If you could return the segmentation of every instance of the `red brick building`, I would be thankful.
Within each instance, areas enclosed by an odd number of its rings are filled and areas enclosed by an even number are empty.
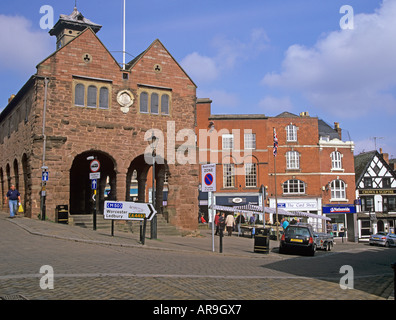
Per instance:
[[[332,128],[322,120],[303,112],[299,116],[286,112],[274,117],[269,117],[262,115],[211,115],[211,100],[201,98],[198,102],[197,114],[198,124],[197,131],[200,150],[200,163],[217,163],[217,190],[215,194],[215,205],[236,206],[248,204],[263,205],[259,189],[262,185],[267,187],[268,196],[264,204],[275,209],[277,197],[277,206],[290,212],[297,211],[320,215],[326,215],[332,219],[333,229],[337,236],[348,225],[351,239],[355,237],[356,216],[354,206],[355,195],[354,180],[354,144],[350,141],[342,141],[338,122]],[[200,210],[206,214],[208,201],[207,194],[200,192]],[[277,157],[273,157],[274,128],[278,139]],[[217,144],[210,147],[210,130]],[[270,215],[266,218],[273,224],[275,218]],[[208,131],[208,137],[205,137],[204,131]]]
[[[13,97],[0,115],[0,155],[1,205],[11,183],[16,184],[22,195],[26,217],[40,216],[44,191],[46,202],[46,216],[53,221],[57,205],[68,205],[71,217],[75,214],[89,214],[91,209],[91,184],[89,176],[90,171],[88,157],[96,157],[101,163],[99,193],[102,207],[106,189],[106,198],[121,201],[130,200],[130,192],[133,176],[138,185],[138,201],[145,202],[147,175],[152,163],[151,150],[147,140],[151,137],[151,129],[155,128],[166,137],[170,122],[174,131],[185,129],[194,130],[196,123],[196,86],[160,41],[156,40],[143,52],[123,68],[113,57],[96,35],[101,26],[89,21],[75,9],[71,15],[63,15],[49,33],[57,38],[56,51],[37,65],[37,71],[17,94]],[[168,161],[165,154],[157,153],[156,178],[157,195],[156,200],[157,210],[162,213],[162,192],[166,172],[168,181],[168,198],[166,211],[168,219],[171,223],[184,229],[196,229],[197,223],[199,169],[197,164],[178,165],[175,161]],[[42,185],[42,172],[48,166],[49,178],[44,189]]]

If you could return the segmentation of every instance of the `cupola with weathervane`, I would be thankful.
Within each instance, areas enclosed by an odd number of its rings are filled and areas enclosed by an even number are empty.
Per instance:
[[[69,42],[76,37],[83,31],[88,27],[92,29],[96,33],[103,27],[95,23],[84,17],[83,14],[78,11],[75,6],[73,12],[69,15],[61,15],[59,20],[49,32],[51,36],[57,36],[57,41],[56,46],[57,50],[64,46]]]

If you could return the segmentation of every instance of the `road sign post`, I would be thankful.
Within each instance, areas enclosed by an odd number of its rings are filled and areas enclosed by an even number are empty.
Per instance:
[[[93,230],[97,230],[97,214],[99,211],[100,192],[99,188],[100,178],[100,161],[96,159],[95,159],[90,162],[90,168],[91,172],[90,175],[91,183],[91,187],[93,191],[93,202],[94,200],[95,204],[93,207]]]
[[[206,164],[208,165],[201,165],[201,170],[202,192],[208,192],[208,202],[210,201],[212,207],[214,204],[214,193],[216,190],[216,164]],[[215,251],[214,244],[214,230],[215,210],[210,208],[209,208],[208,212],[209,216],[209,222],[211,223],[212,229],[212,251],[214,252]]]

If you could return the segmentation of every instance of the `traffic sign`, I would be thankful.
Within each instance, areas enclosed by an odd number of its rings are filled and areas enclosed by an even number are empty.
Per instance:
[[[216,164],[210,164],[206,165],[202,165],[201,167],[202,179],[202,192],[215,192],[216,190]]]
[[[151,221],[157,212],[152,204],[144,203],[127,202],[113,201],[105,201],[104,212],[104,219],[111,220],[126,220],[143,221],[145,218],[149,221]]]
[[[93,190],[97,190],[98,182],[97,184],[97,179],[93,179],[92,181],[91,179],[91,189]]]
[[[97,173],[90,173],[90,180],[100,179],[101,175],[100,172],[95,172]]]
[[[42,173],[42,181],[49,181],[49,172],[46,171]]]
[[[90,166],[90,168],[91,172],[95,173],[99,171],[100,167],[100,163],[99,161],[95,159],[96,160],[91,161]]]

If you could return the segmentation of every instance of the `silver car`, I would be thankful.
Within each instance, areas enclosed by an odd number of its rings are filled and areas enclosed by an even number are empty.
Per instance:
[[[370,245],[379,245],[387,247],[394,246],[396,246],[396,234],[393,233],[379,232],[377,234],[371,235],[369,242]]]

